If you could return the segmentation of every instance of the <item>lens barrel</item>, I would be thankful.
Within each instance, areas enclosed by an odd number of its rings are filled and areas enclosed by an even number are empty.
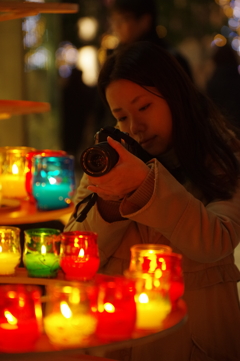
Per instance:
[[[108,173],[114,166],[118,162],[119,156],[117,152],[106,142],[102,142],[86,149],[81,155],[80,159],[80,163],[84,172],[89,175],[94,177],[98,177]]]

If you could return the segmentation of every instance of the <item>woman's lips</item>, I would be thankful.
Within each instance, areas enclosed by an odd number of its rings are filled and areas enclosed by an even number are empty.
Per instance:
[[[157,136],[153,136],[153,137],[146,139],[140,141],[139,144],[143,147],[145,147],[152,143],[156,137]]]

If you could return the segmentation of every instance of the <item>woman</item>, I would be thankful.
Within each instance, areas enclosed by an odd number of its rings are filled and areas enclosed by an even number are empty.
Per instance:
[[[98,195],[96,203],[82,223],[76,222],[73,215],[64,230],[91,230],[98,233],[101,262],[100,273],[115,274],[123,273],[129,264],[131,245],[139,243],[157,243],[170,245],[175,252],[182,254],[185,286],[184,298],[188,308],[188,322],[178,331],[156,342],[120,352],[119,356],[113,355],[117,360],[156,361],[188,361],[236,361],[240,359],[240,314],[237,283],[240,279],[240,272],[234,264],[234,248],[238,245],[240,237],[240,196],[238,151],[239,153],[239,141],[210,101],[198,91],[173,57],[159,47],[148,42],[137,42],[108,58],[101,71],[99,77],[99,90],[117,120],[117,126],[121,131],[129,133],[153,158],[147,164],[126,150],[123,145],[109,137],[108,142],[119,153],[119,161],[110,172],[100,177],[93,177],[84,175],[77,192],[76,202],[80,201],[93,192]]]

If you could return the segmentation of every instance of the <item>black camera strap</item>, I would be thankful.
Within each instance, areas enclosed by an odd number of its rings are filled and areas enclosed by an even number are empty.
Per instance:
[[[96,202],[97,198],[97,193],[92,193],[86,197],[76,205],[75,210],[73,214],[73,216],[77,222],[83,222],[87,216],[88,213],[93,206]],[[85,203],[87,203],[87,204],[79,214],[78,216],[78,210],[80,206],[81,205]]]

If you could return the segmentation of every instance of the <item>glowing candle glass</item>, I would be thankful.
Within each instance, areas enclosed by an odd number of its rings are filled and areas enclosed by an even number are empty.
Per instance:
[[[21,257],[20,233],[20,229],[16,227],[4,226],[0,226],[0,275],[11,275],[15,273],[15,268],[19,265]]]
[[[127,339],[131,337],[135,326],[136,318],[136,304],[134,299],[135,293],[135,282],[124,277],[119,276],[111,277],[112,276],[96,275],[96,281],[97,287],[96,302],[93,308],[97,310],[97,323],[96,334],[99,339],[105,341],[115,341]]]
[[[100,262],[98,250],[97,239],[97,234],[93,232],[71,231],[69,232],[62,232],[61,237],[60,265],[65,274],[65,278],[68,280],[74,280],[87,281],[92,279],[95,275],[98,270]]]
[[[41,335],[42,329],[42,310],[40,300],[41,292],[38,287],[27,285],[0,285],[0,352],[30,352],[34,350],[34,346]]]
[[[59,261],[60,241],[60,230],[48,228],[38,228],[34,229],[29,229],[24,231],[25,241],[24,248],[23,261],[26,268],[28,272],[29,277],[49,278],[53,278],[57,276],[57,273],[60,267]]]
[[[32,159],[32,167],[33,171],[32,184],[32,194],[36,201],[39,210],[46,210],[59,209],[68,207],[71,201],[75,188],[74,159],[74,157],[70,155],[66,156],[49,156],[35,155]]]
[[[27,147],[0,147],[0,182],[2,193],[2,197],[7,198],[16,198],[23,199],[28,196],[25,185],[27,168],[26,165],[26,154],[31,151],[35,151],[35,148]]]
[[[159,277],[157,272],[153,275],[146,273],[131,273],[125,272],[126,277],[135,280],[136,293],[135,298],[137,312],[136,323],[136,331],[151,331],[160,330],[162,326],[163,321],[171,311],[171,304],[168,291],[169,285],[164,279],[164,281]]]
[[[91,310],[88,289],[84,284],[72,284],[70,285],[63,285],[59,284],[47,287],[47,301],[45,309],[44,324],[45,333],[46,333],[51,343],[57,348],[64,348],[78,346],[86,344],[91,336],[95,332],[96,326],[96,320],[95,315]]]
[[[157,268],[159,268],[159,259],[161,259],[161,254],[164,253],[171,253],[172,249],[168,246],[160,244],[137,244],[133,246],[132,246],[130,250],[131,252],[131,256],[129,270],[133,272],[154,273]]]
[[[163,278],[166,274],[166,277],[168,277],[170,286],[169,291],[169,296],[172,304],[172,308],[173,310],[177,308],[177,301],[183,296],[184,290],[184,284],[182,268],[182,255],[175,253],[171,253],[169,254],[163,254],[161,258],[161,262],[159,263],[159,267],[162,272]]]
[[[26,180],[26,190],[29,196],[31,201],[34,202],[35,200],[33,196],[32,195],[32,171],[33,173],[32,166],[32,162],[33,158],[35,155],[48,156],[64,156],[68,154],[65,151],[61,150],[54,150],[44,149],[42,150],[37,150],[27,153],[26,158],[27,165]]]

